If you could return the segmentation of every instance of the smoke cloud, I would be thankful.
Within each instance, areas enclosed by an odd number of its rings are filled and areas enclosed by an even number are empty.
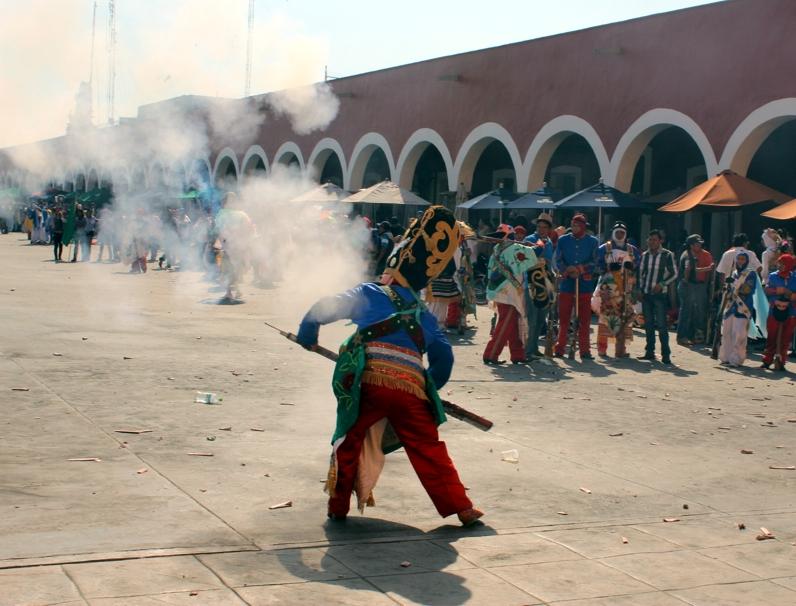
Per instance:
[[[339,100],[325,83],[277,92],[269,97],[272,106],[276,112],[287,116],[294,131],[301,135],[325,128],[337,115],[339,108]]]
[[[181,2],[117,2],[116,93],[116,116],[134,116],[139,106],[186,94],[239,99],[244,93],[248,3],[244,0],[193,0]],[[63,135],[79,84],[91,76],[92,0],[31,0],[6,4],[0,26],[0,143],[0,148]],[[327,41],[306,35],[302,24],[260,2],[257,6],[253,34],[252,93],[259,93],[304,87],[321,79],[328,55]],[[107,123],[108,63],[106,33],[107,3],[98,1],[92,88],[92,114],[95,125]],[[303,117],[300,110],[286,104],[281,107],[302,130],[323,123],[319,118]],[[333,107],[334,98],[319,92],[318,98]],[[335,112],[326,110],[329,121]]]
[[[285,309],[304,310],[318,297],[358,283],[364,275],[364,251],[369,234],[362,223],[345,218],[346,208],[326,209],[323,199],[313,204],[292,203],[293,198],[318,185],[300,172],[276,165],[265,178],[247,178],[232,206],[250,215],[253,227],[252,235],[239,234],[225,241],[213,220],[219,197],[201,203],[178,196],[186,186],[211,192],[212,176],[194,168],[220,145],[241,150],[256,142],[270,115],[284,115],[299,135],[325,128],[335,117],[340,103],[326,84],[308,85],[320,76],[326,57],[326,42],[303,35],[301,25],[280,14],[264,16],[255,23],[252,91],[277,90],[270,95],[241,99],[244,71],[247,2],[204,0],[174,3],[118,3],[117,114],[137,116],[113,126],[101,127],[108,111],[101,94],[108,79],[104,55],[104,6],[99,7],[93,90],[85,86],[89,65],[91,2],[86,0],[34,1],[16,6],[0,28],[0,58],[16,70],[0,70],[0,86],[11,91],[20,81],[32,90],[44,82],[58,81],[63,94],[40,97],[25,107],[24,95],[2,95],[2,121],[15,120],[14,128],[0,127],[0,146],[62,133],[68,123],[68,135],[54,142],[18,146],[4,151],[19,171],[29,174],[25,187],[32,192],[71,174],[114,183],[114,205],[100,213],[98,244],[113,248],[125,273],[140,258],[161,257],[162,266],[176,268],[172,295],[177,303],[195,302],[217,292],[219,247],[244,266],[243,290],[281,285],[274,297],[287,297]],[[129,280],[106,280],[110,266],[96,263],[89,268],[98,290],[112,295],[107,300],[88,297],[84,304],[98,311],[112,301],[129,301],[111,311],[130,324],[145,322],[135,311],[146,292],[147,275]],[[53,44],[30,43],[27,36],[50,23]],[[49,67],[62,46],[63,58]]]

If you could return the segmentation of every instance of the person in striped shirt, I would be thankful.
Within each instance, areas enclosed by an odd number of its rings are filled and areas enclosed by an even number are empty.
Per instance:
[[[655,361],[655,333],[657,329],[661,347],[661,357],[664,364],[671,364],[671,354],[666,316],[666,311],[668,304],[668,288],[677,278],[677,270],[672,252],[662,246],[661,232],[653,228],[649,233],[647,241],[648,249],[642,254],[638,269],[637,287],[641,290],[642,304],[642,311],[645,322],[646,344],[645,354],[638,359]]]

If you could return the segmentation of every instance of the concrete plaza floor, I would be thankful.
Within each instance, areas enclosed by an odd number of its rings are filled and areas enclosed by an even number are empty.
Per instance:
[[[567,604],[573,606],[796,605],[796,471],[776,468],[796,465],[796,392],[793,375],[721,368],[704,353],[674,347],[675,368],[633,360],[582,363],[563,360],[520,367],[484,367],[480,362],[490,313],[481,307],[477,330],[454,340],[457,364],[444,396],[496,421],[488,434],[452,419],[440,429],[473,500],[486,514],[483,525],[467,530],[437,516],[402,451],[390,455],[376,495],[377,506],[342,523],[327,523],[321,482],[327,470],[334,404],[329,386],[332,364],[291,344],[264,326],[263,320],[294,330],[304,310],[284,287],[268,290],[244,286],[245,304],[217,306],[220,292],[195,272],[154,271],[130,276],[120,264],[52,264],[50,248],[28,246],[19,233],[0,236],[0,395],[0,605],[41,604],[141,605],[152,604]],[[321,331],[321,343],[333,348],[351,328],[337,324]],[[217,406],[194,403],[196,391],[215,392],[222,400]],[[642,339],[636,338],[630,352],[641,354]],[[503,460],[509,450],[517,450],[516,463]],[[763,526],[775,538],[757,540]],[[289,500],[292,507],[268,509]]]

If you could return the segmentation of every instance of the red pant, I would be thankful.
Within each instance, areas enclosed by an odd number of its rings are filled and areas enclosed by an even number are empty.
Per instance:
[[[458,328],[460,323],[461,309],[460,303],[458,301],[454,301],[448,304],[445,326],[448,328]]]
[[[520,337],[519,326],[520,314],[514,306],[503,303],[497,303],[498,319],[493,333],[487,345],[483,355],[484,360],[497,361],[507,342],[509,347],[512,362],[525,360],[524,347]]]
[[[778,322],[770,312],[767,322],[767,333],[768,333],[764,355],[762,359],[764,363],[769,364],[773,362],[775,355],[779,355],[780,363],[785,364],[788,358],[788,351],[796,326],[796,317],[790,317],[784,322]],[[782,328],[781,335],[778,340],[778,329]],[[779,348],[776,347],[779,340]]]
[[[559,293],[558,306],[559,304],[559,333],[555,351],[559,354],[563,355],[565,351],[567,343],[569,327],[574,305],[575,298],[574,293],[565,293]],[[580,354],[590,353],[590,325],[592,313],[591,306],[591,293],[580,293],[578,298],[579,312],[579,332],[578,336]]]
[[[409,393],[384,387],[362,384],[359,418],[346,435],[336,454],[338,467],[335,496],[329,499],[329,511],[339,517],[348,513],[362,444],[368,428],[384,417],[388,419],[400,440],[418,477],[441,516],[445,517],[468,509],[472,506],[448,453],[444,442],[439,440],[438,431],[427,402]]]

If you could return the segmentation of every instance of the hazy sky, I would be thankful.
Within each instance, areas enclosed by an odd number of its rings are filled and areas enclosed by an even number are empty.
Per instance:
[[[406,0],[256,0],[252,92],[262,92],[322,80],[326,64],[332,76],[343,76],[450,54],[534,38],[708,3],[704,0]],[[134,116],[139,105],[183,94],[242,97],[244,84],[248,0],[116,0],[117,25],[116,116]],[[93,0],[0,0],[0,147],[63,134],[80,81],[90,78]],[[99,124],[107,121],[107,0],[98,0],[94,63],[94,118]]]

